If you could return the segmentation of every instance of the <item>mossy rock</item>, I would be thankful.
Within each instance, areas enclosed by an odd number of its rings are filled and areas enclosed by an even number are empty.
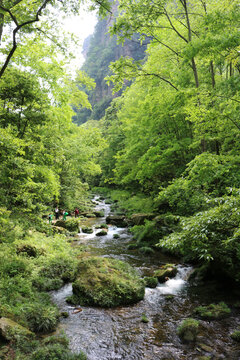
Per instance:
[[[85,233],[89,234],[93,233],[93,229],[90,227],[82,227],[82,232]]]
[[[38,249],[34,246],[29,244],[22,244],[17,247],[16,252],[19,255],[24,255],[29,257],[33,257],[35,258],[39,256],[44,254],[45,253],[44,249]]]
[[[197,307],[194,311],[194,313],[202,319],[207,320],[217,320],[222,319],[230,315],[231,311],[229,307],[223,302],[218,303],[220,304],[211,304],[207,306],[203,306]]]
[[[86,213],[85,217],[90,218],[96,218],[96,215],[93,213]]]
[[[140,246],[136,243],[132,243],[128,245],[127,244],[127,249],[130,250],[135,250]]]
[[[154,276],[156,276],[158,278],[159,282],[164,283],[167,279],[168,278],[172,278],[176,276],[177,272],[177,267],[173,264],[166,264],[162,266],[161,265],[160,269],[159,269],[154,272]]]
[[[79,305],[79,300],[77,296],[75,295],[71,295],[67,297],[66,300],[67,303],[73,305]]]
[[[236,330],[232,333],[231,333],[230,337],[234,340],[238,342],[240,342],[240,330]]]
[[[197,337],[199,324],[199,321],[196,320],[191,318],[186,318],[188,319],[183,320],[179,327],[177,329],[177,333],[183,342],[187,343],[191,342],[195,342]]]
[[[113,238],[115,239],[119,239],[120,237],[120,235],[118,234],[113,234]]]
[[[103,230],[101,230],[101,231],[96,233],[96,236],[106,236],[107,235],[107,231]]]
[[[141,247],[139,250],[140,252],[146,255],[150,255],[154,253],[154,251],[151,247],[143,246],[145,247]]]
[[[104,215],[104,211],[94,211],[94,213],[97,218],[104,217],[105,213]]]
[[[141,322],[146,323],[150,322],[149,321],[149,320],[146,315],[147,314],[143,314],[141,318]]]
[[[62,312],[61,311],[60,316],[64,318],[68,318],[69,317],[69,313],[67,312]]]
[[[67,235],[68,231],[66,228],[58,226],[52,226],[53,233],[56,234],[60,234]]]
[[[106,224],[101,224],[99,225],[98,225],[94,228],[99,229],[108,229],[108,225]]]
[[[79,304],[84,305],[108,307],[113,307],[121,305],[126,305],[135,303],[143,299],[145,290],[144,281],[139,276],[135,269],[133,269],[130,265],[119,260],[107,258],[95,257],[91,257],[82,260],[79,264],[78,269],[79,276],[72,286],[73,286],[74,301],[76,302],[77,297]]]
[[[114,225],[118,227],[127,227],[127,225],[128,225],[124,215],[123,216],[119,215],[109,215],[108,217],[107,215],[106,221],[109,225],[110,224]]]
[[[147,220],[152,220],[156,215],[152,213],[147,214],[143,213],[139,213],[137,214],[132,214],[130,218],[130,221],[132,225],[144,225],[146,219]]]
[[[56,221],[55,226],[64,228],[71,232],[77,231],[78,233],[79,229],[79,223],[78,219],[72,218],[65,220],[60,220]]]
[[[157,277],[144,277],[144,280],[143,278],[146,287],[152,288],[156,288],[157,287],[158,281]]]
[[[1,336],[5,339],[10,341],[16,339],[20,337],[26,338],[30,338],[31,340],[35,336],[33,332],[32,332],[28,329],[20,325],[14,321],[8,318],[2,317],[0,320],[0,336]]]
[[[110,199],[106,199],[105,202],[105,204],[113,204],[113,201]]]

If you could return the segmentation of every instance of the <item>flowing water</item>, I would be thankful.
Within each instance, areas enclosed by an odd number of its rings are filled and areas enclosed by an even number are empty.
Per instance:
[[[149,275],[163,263],[176,263],[178,267],[178,272],[175,278],[169,280],[164,284],[159,284],[156,289],[146,288],[144,299],[135,305],[107,309],[81,306],[82,311],[75,314],[74,307],[67,304],[65,300],[72,292],[72,285],[68,284],[51,295],[61,311],[68,312],[69,317],[62,320],[59,328],[64,330],[70,341],[70,347],[73,352],[78,353],[82,350],[87,354],[88,360],[178,360],[183,359],[196,360],[203,356],[209,356],[209,359],[222,359],[235,360],[240,359],[240,346],[231,339],[229,334],[240,325],[240,311],[233,308],[231,317],[220,321],[207,322],[202,320],[197,344],[187,345],[181,343],[176,331],[182,320],[192,316],[193,309],[197,306],[223,300],[234,301],[231,296],[222,289],[217,289],[210,285],[201,289],[188,283],[188,277],[192,270],[190,266],[179,264],[177,260],[158,252],[154,255],[143,255],[137,250],[127,250],[127,244],[132,240],[128,229],[109,226],[108,235],[100,237],[96,236],[95,226],[105,222],[105,218],[91,218],[85,220],[87,226],[92,226],[95,232],[91,234],[79,233],[79,240],[75,246],[86,245],[89,252],[94,255],[116,258],[128,262],[137,269],[142,276]],[[105,217],[110,213],[110,206],[99,200],[95,196],[96,210],[104,210]],[[141,320],[143,313],[150,322],[144,324]],[[114,233],[121,236],[117,239],[113,238]]]

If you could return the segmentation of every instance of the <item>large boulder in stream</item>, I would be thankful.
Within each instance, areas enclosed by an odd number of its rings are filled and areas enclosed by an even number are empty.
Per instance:
[[[82,232],[88,234],[92,234],[93,232],[93,231],[92,227],[83,226],[82,228]]]
[[[0,336],[9,341],[17,338],[19,339],[20,337],[25,338],[34,338],[35,334],[28,329],[20,325],[14,321],[8,318],[3,317],[1,318],[0,319]]]
[[[76,304],[85,305],[107,307],[113,307],[121,305],[127,305],[135,303],[143,299],[145,290],[145,286],[144,282],[140,277],[135,269],[128,264],[116,259],[97,257],[89,257],[80,261],[78,268],[78,273],[79,275],[76,281],[72,284],[73,292],[72,302]],[[71,303],[71,298],[67,300]]]
[[[96,233],[96,236],[106,236],[107,235],[107,231],[104,229]]]
[[[159,269],[154,272],[154,276],[157,277],[160,283],[164,283],[168,278],[172,278],[176,276],[177,272],[177,268],[176,265],[172,264],[164,264],[166,265],[162,265]]]
[[[111,215],[107,216],[106,220],[107,224],[111,224],[116,226],[119,227],[127,227],[128,224],[124,215]]]
[[[71,232],[79,232],[79,223],[78,219],[72,218],[70,218],[66,220],[58,220],[55,222],[55,226],[64,228]]]
[[[153,220],[155,218],[156,214],[148,213],[149,214],[143,213],[139,213],[135,214],[132,214],[130,218],[130,224],[133,225],[144,225],[146,219],[147,220]]]

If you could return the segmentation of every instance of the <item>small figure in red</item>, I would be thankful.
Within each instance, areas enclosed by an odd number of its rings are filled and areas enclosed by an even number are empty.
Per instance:
[[[79,212],[78,208],[75,208],[74,212],[75,216],[75,218],[79,216]]]

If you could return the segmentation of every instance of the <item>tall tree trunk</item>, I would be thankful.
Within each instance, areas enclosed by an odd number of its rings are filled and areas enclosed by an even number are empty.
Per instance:
[[[4,18],[4,14],[0,13],[0,43],[1,43],[3,31]]]
[[[188,41],[191,42],[192,40],[192,32],[191,27],[188,10],[187,0],[180,0],[184,8],[186,18],[188,33]],[[191,60],[191,65],[193,70],[195,82],[196,88],[200,87],[199,86],[199,81],[197,68],[194,56]]]
[[[210,61],[210,70],[212,83],[212,87],[215,88],[215,83],[216,85],[215,80],[215,75],[214,70],[213,61]]]
[[[194,75],[195,83],[197,89],[199,86],[199,81],[197,67],[195,61],[195,60],[196,59],[192,58],[192,67]]]

